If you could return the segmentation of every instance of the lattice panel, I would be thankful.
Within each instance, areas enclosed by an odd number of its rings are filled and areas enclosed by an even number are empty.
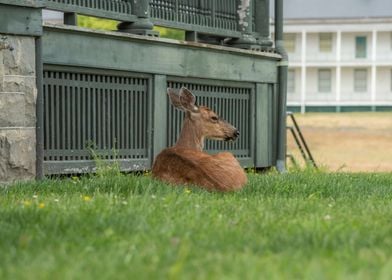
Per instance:
[[[90,147],[105,159],[142,159],[148,157],[148,145],[149,79],[137,77],[95,74],[75,73],[58,71],[44,71],[44,108],[45,112],[44,123],[44,161],[76,161],[91,160]]]
[[[193,83],[185,83],[173,81],[168,81],[168,87],[179,89],[184,86],[191,90],[197,98],[197,104],[207,106],[216,112],[220,116],[241,131],[238,139],[233,142],[229,142],[210,140],[206,141],[205,149],[210,152],[214,153],[225,150],[230,151],[238,158],[247,158],[251,157],[251,136],[252,130],[251,123],[251,95],[253,91],[252,84],[248,87],[238,86],[225,86],[209,85]],[[184,113],[176,109],[169,104],[168,113],[168,136],[167,143],[171,146],[177,141],[182,125]]]
[[[158,0],[152,0],[150,4],[151,10],[151,17],[154,18],[170,21],[174,21],[187,24],[198,25],[227,30],[237,31],[237,0],[168,0],[164,1]]]

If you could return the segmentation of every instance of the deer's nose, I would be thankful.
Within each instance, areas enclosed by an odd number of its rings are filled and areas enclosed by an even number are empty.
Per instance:
[[[238,129],[237,128],[234,132],[234,136],[237,137],[241,134],[240,133]]]

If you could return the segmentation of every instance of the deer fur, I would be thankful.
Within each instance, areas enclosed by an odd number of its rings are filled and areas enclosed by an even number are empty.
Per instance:
[[[225,191],[229,191],[241,189],[247,182],[246,174],[234,156],[228,152],[224,152],[213,155],[203,152],[204,142],[205,139],[225,140],[225,141],[234,140],[238,137],[239,133],[237,129],[222,119],[208,107],[196,105],[196,97],[187,89],[183,86],[178,93],[169,87],[167,91],[171,104],[177,108],[185,112],[185,117],[182,129],[178,140],[174,146],[164,149],[156,158],[153,165],[152,172],[153,177],[168,183],[178,185],[196,185],[210,190]]]

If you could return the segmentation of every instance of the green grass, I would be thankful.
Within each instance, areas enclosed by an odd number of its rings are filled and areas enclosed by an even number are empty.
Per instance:
[[[329,174],[306,171],[284,174],[249,175],[249,183],[243,191],[225,194],[208,192],[192,188],[173,188],[153,180],[148,176],[111,176],[76,178],[19,184],[0,190],[0,279],[390,279],[392,272],[392,174]]]

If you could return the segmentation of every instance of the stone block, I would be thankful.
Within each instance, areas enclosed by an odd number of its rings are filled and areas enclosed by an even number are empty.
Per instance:
[[[2,50],[2,61],[0,61],[0,64],[3,64],[4,68],[4,74],[7,75],[35,76],[35,42],[33,37],[19,36],[4,35],[0,35],[3,36],[5,42],[13,48],[11,49],[7,48]]]
[[[36,158],[35,145],[35,129],[16,129],[12,130],[6,129],[8,130],[0,130],[0,183],[7,183],[15,181],[35,179],[35,164]]]
[[[23,93],[14,92],[0,92],[0,127],[21,127],[25,126],[26,115],[25,110],[25,97]]]
[[[5,75],[3,79],[4,83],[3,84],[3,92],[14,93],[23,93],[24,99],[24,113],[23,111],[25,121],[24,122],[24,126],[29,127],[34,127],[36,123],[36,101],[37,95],[36,82],[34,77],[18,76],[9,75]]]

